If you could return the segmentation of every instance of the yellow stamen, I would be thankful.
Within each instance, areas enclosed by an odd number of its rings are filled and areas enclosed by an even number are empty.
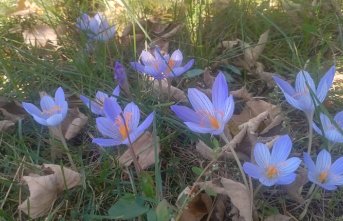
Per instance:
[[[50,115],[51,115],[59,111],[61,111],[61,107],[57,105],[55,105],[50,108],[51,109],[45,110],[43,112],[43,114]]]
[[[210,123],[213,128],[215,129],[219,129],[220,126],[218,121],[215,117],[211,116],[209,116]]]
[[[124,114],[125,124],[124,121],[121,115],[120,115],[115,119],[115,123],[118,127],[119,132],[121,136],[122,140],[125,140],[130,132],[132,128],[129,127],[130,123],[130,122],[132,119],[132,113],[128,112]],[[125,125],[126,123],[126,127]]]
[[[269,178],[275,178],[273,177],[277,176],[278,172],[277,168],[274,166],[269,166],[266,170],[266,176]]]
[[[325,183],[327,180],[328,176],[328,172],[324,171],[320,173],[318,177],[318,181],[322,183]]]

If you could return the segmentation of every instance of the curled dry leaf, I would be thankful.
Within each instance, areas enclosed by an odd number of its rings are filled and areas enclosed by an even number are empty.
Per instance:
[[[239,211],[239,215],[245,219],[245,221],[252,221],[252,203],[250,200],[250,196],[249,192],[243,184],[229,179],[224,178],[220,178],[220,185],[215,183],[212,181],[208,181],[200,183],[197,185],[203,189],[208,189],[216,193],[226,195],[230,198],[232,203]]]
[[[285,186],[287,192],[290,197],[294,200],[299,203],[303,203],[304,201],[304,199],[301,194],[302,187],[308,182],[307,170],[301,167],[301,168],[298,169],[298,173],[296,179],[292,184]]]
[[[231,94],[236,98],[242,99],[246,101],[252,100],[252,94],[247,91],[249,90],[245,89],[247,88],[243,86],[243,87],[237,90],[229,92],[231,93],[229,94]]]
[[[212,76],[213,73],[212,72],[208,67],[206,67],[203,73],[203,80],[205,84],[208,88],[212,88],[213,82],[214,84],[215,77]]]
[[[145,132],[138,140],[134,142],[132,146],[135,153],[138,159],[139,164],[142,169],[146,169],[147,168],[155,163],[154,142],[154,140],[151,133],[149,132]],[[119,157],[119,163],[124,166],[128,166],[133,162],[130,151],[128,148],[124,153],[124,154]],[[158,136],[156,141],[158,146],[157,147],[158,151],[160,151],[159,141]]]
[[[18,103],[14,101],[10,101],[6,98],[4,97],[0,97],[0,123],[0,132],[1,132],[5,131],[14,126],[16,122],[24,118],[26,114],[24,110],[19,103]]]
[[[45,47],[49,41],[51,44],[56,46],[57,44],[57,35],[54,29],[50,27],[47,25],[41,24],[43,25],[37,25],[31,29],[29,30],[24,30],[22,34],[25,42],[26,44],[37,47]]]
[[[63,167],[59,165],[51,164],[45,164],[42,166],[42,170],[49,171],[50,174],[42,176],[35,174],[28,176],[24,176],[23,179],[27,184],[30,192],[30,196],[23,203],[18,206],[18,209],[22,211],[26,214],[33,218],[37,218],[43,216],[48,213],[56,199],[58,198],[60,193],[64,191],[72,188],[80,184],[81,178],[80,174],[68,168]]]
[[[263,220],[268,221],[287,221],[291,220],[291,217],[285,215],[279,214],[275,214],[277,215],[272,215],[268,217],[265,219]]]
[[[203,142],[204,141],[199,140],[196,145],[196,151],[203,157],[208,160],[212,160],[215,159],[215,154],[213,150],[207,145]]]
[[[0,132],[3,132],[14,126],[15,124],[14,122],[7,120],[1,120],[0,123]]]
[[[77,136],[86,124],[88,120],[88,117],[79,111],[78,107],[70,109],[69,108],[68,113],[66,118],[62,123],[62,133],[66,140],[69,140]],[[59,132],[60,131],[50,127],[49,128],[49,129],[51,133],[55,138],[60,140],[61,138]]]
[[[194,196],[189,196],[193,198],[191,200],[184,209],[182,214],[181,215],[179,220],[182,221],[201,221],[205,215],[206,216],[211,211],[212,207],[212,200],[210,196],[206,193],[200,192],[200,193]],[[191,188],[187,187],[186,188],[178,197],[176,204],[179,207],[181,207],[183,203],[182,200],[186,198],[184,197],[198,191],[193,191],[192,193],[190,189]]]
[[[154,89],[158,92],[156,93],[161,93],[164,97],[168,97],[168,96],[177,102],[187,102],[187,98],[184,92],[178,88],[171,85],[170,84],[170,88],[168,87],[168,83],[167,79],[163,79],[162,81],[161,79],[161,88],[158,81],[156,80],[154,80],[153,85]]]

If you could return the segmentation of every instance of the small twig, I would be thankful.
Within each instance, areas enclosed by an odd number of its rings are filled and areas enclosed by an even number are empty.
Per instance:
[[[60,142],[61,141],[66,152],[67,156],[72,168],[75,170],[77,169],[77,168],[74,162],[70,153],[70,151],[64,136],[62,130],[61,126],[58,126],[57,130],[59,138],[60,138]]]
[[[308,148],[307,153],[310,154],[311,154],[312,143],[313,133],[313,127],[312,129],[313,123],[313,114],[311,114],[307,117],[308,121],[308,127],[309,125],[308,132],[308,137],[309,135],[308,142]]]

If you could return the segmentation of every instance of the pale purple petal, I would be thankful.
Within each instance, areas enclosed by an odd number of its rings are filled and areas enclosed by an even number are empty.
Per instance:
[[[208,128],[201,126],[198,124],[191,122],[185,122],[185,123],[189,128],[191,130],[194,132],[199,133],[210,133],[214,131],[212,128]]]
[[[321,79],[318,85],[318,87],[316,93],[317,96],[320,102],[323,102],[328,92],[332,85],[335,73],[335,66],[332,66],[327,72]]]
[[[294,182],[296,178],[296,174],[294,173],[290,173],[292,174],[289,174],[286,176],[279,177],[276,183],[276,184],[281,185],[286,185],[290,184]]]
[[[68,103],[65,101],[61,103],[60,106],[60,112],[62,115],[63,120],[67,115],[68,109]]]
[[[255,165],[249,162],[247,162],[243,164],[243,169],[245,173],[252,177],[256,179],[259,179],[263,174],[263,170],[262,168]]]
[[[189,100],[193,107],[196,112],[202,115],[208,116],[207,115],[209,114],[213,116],[215,116],[214,109],[213,105],[209,99],[205,94],[194,88],[189,88],[188,91],[188,96]]]
[[[271,179],[265,176],[261,176],[259,179],[259,180],[263,185],[267,186],[271,186],[275,185],[278,180],[279,179],[275,178]]]
[[[296,93],[293,87],[286,81],[285,81],[282,79],[276,76],[273,76],[274,81],[275,81],[278,86],[283,92],[283,93],[287,93],[288,94],[291,96],[292,96]]]
[[[342,111],[340,112],[339,112],[335,115],[334,120],[343,130],[343,111]]]
[[[322,135],[322,132],[320,128],[313,122],[312,126],[315,132],[316,132],[320,135]]]
[[[124,114],[125,118],[128,122],[126,122],[126,123],[131,130],[135,130],[138,126],[140,119],[140,111],[138,107],[135,103],[132,102],[128,104],[127,105],[124,110]]]
[[[53,127],[58,125],[61,124],[64,119],[62,115],[63,114],[55,114],[53,115],[47,119],[46,120],[48,126],[52,126]]]
[[[144,121],[138,126],[136,130],[133,131],[130,135],[131,142],[135,142],[133,141],[138,138],[151,124],[153,121],[155,114],[155,112],[152,112],[152,113],[148,115]]]
[[[173,105],[172,104],[171,109],[183,122],[193,122],[199,124],[200,124],[201,119],[197,113],[191,109],[185,106],[175,105]]]
[[[40,105],[42,110],[45,111],[49,111],[56,105],[53,98],[47,95],[48,96],[44,96],[41,98]]]
[[[341,157],[335,161],[331,166],[330,171],[331,172],[336,175],[343,175],[343,157]]]
[[[338,187],[333,185],[327,184],[317,183],[318,185],[327,190],[331,190],[329,191],[333,190],[336,190],[337,188]]]
[[[121,136],[119,132],[118,133],[118,129],[116,126],[114,122],[107,118],[103,117],[98,117],[97,119],[96,117],[96,122],[97,128],[100,132],[102,135],[118,140],[122,139],[121,138]]]
[[[271,159],[270,153],[268,148],[265,144],[259,143],[258,142],[255,146],[254,151],[254,157],[256,162],[261,168],[265,168],[269,166]]]
[[[301,162],[301,160],[300,159],[296,157],[292,157],[285,161],[281,162],[278,164],[277,165],[279,171],[279,175],[282,176],[287,176],[287,175],[296,171],[299,166]]]
[[[105,99],[109,97],[108,94],[105,93],[101,91],[97,91],[96,94],[96,100],[100,102],[101,103],[102,103],[106,100]]]
[[[285,161],[288,157],[291,151],[292,146],[292,142],[289,136],[287,135],[283,135],[278,138],[273,145],[273,147],[271,155],[271,163],[277,163],[283,161]]]
[[[83,103],[89,108],[90,108],[91,112],[97,115],[101,115],[105,114],[103,112],[102,106],[100,105],[96,102],[92,101],[88,98],[82,95],[80,95],[80,98]]]
[[[42,114],[41,110],[40,110],[34,105],[30,103],[22,102],[22,105],[26,112],[28,112],[30,115],[35,116],[42,118],[45,117]]]
[[[329,152],[324,149],[318,154],[316,162],[316,170],[319,171],[326,171],[330,169],[331,165],[331,156]]]
[[[178,49],[179,50],[175,50],[172,54],[170,58],[172,61],[173,59],[174,65],[174,67],[178,67],[182,64],[183,58],[182,52]],[[173,68],[172,66],[171,68]]]
[[[122,109],[121,108],[117,102],[111,99],[107,98],[104,102],[104,110],[103,108],[106,117],[107,117],[113,121],[115,121],[115,120],[120,113],[122,113]]]
[[[156,60],[154,56],[149,52],[145,50],[143,50],[140,57],[142,62],[145,66],[151,66],[155,64],[156,62]]]
[[[334,174],[330,176],[328,181],[327,184],[330,185],[335,185],[339,186],[343,185],[343,175],[336,175]]]
[[[307,94],[309,95],[310,88],[315,94],[316,92],[315,84],[311,76],[307,71],[302,70],[297,74],[295,84],[295,91],[300,94],[300,96]]]
[[[304,162],[309,171],[313,173],[316,171],[316,167],[313,161],[308,153],[303,153],[304,157]]]
[[[41,117],[39,117],[36,115],[33,116],[33,117],[35,121],[42,125],[47,126],[49,126],[46,119]]]
[[[226,99],[224,109],[224,116],[222,118],[225,125],[231,118],[234,112],[235,104],[233,98],[233,96],[231,95]]]
[[[120,86],[118,86],[120,85],[116,86],[112,93],[113,96],[115,96],[115,98],[119,97],[120,91]]]
[[[121,141],[114,139],[109,139],[99,138],[95,138],[91,141],[94,143],[100,146],[105,147],[115,146],[121,144]]]
[[[224,115],[225,111],[225,107],[226,101],[228,97],[228,87],[224,74],[221,72],[219,72],[219,73],[215,79],[215,80],[212,87],[212,99],[213,105],[216,110],[217,111],[221,111]]]
[[[58,106],[62,106],[62,105],[65,101],[66,103],[65,96],[63,89],[60,87],[56,90],[55,95],[55,102]]]

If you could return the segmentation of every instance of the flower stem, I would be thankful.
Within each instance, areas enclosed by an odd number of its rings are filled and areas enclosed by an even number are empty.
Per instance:
[[[70,153],[70,151],[64,136],[62,130],[61,126],[60,125],[57,129],[58,135],[61,141],[65,151],[66,151],[67,156],[72,168],[75,170],[77,169],[77,168],[74,162]]]
[[[234,149],[230,143],[229,142],[229,141],[224,133],[223,133],[220,135],[225,142],[228,146],[237,164],[237,166],[238,166],[242,176],[244,183],[248,190],[249,190],[249,187],[247,179],[245,173],[244,173],[242,165]]]
[[[311,114],[307,117],[308,121],[308,127],[309,125],[308,132],[308,148],[307,153],[310,154],[311,154],[312,143],[313,133],[313,114]]]

